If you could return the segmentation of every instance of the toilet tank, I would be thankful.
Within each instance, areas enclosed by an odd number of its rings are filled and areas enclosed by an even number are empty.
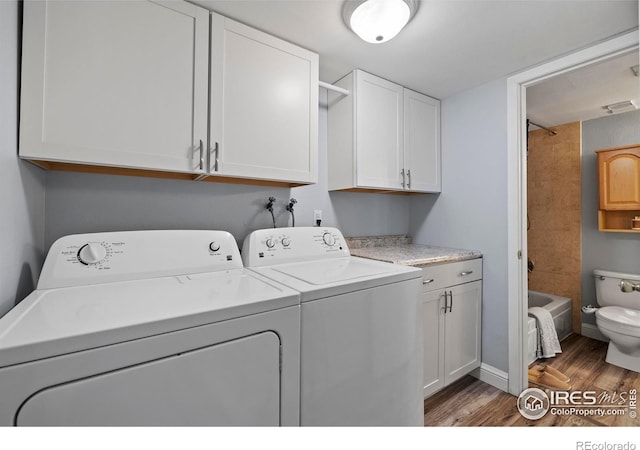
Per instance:
[[[623,280],[628,280],[635,284],[640,284],[640,274],[632,274],[615,272],[596,269],[594,272],[596,296],[597,301],[600,306],[618,306],[633,309],[640,310],[640,292],[636,291],[626,293],[621,291],[619,283]]]

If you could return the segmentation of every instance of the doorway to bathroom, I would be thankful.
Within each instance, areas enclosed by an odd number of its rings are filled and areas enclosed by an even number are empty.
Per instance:
[[[595,296],[592,273],[594,269],[605,268],[612,270],[610,244],[618,242],[622,235],[632,246],[640,244],[635,236],[599,232],[597,220],[599,194],[596,156],[594,151],[603,148],[640,143],[640,84],[638,74],[639,55],[636,50],[568,72],[527,88],[527,120],[528,126],[527,153],[527,231],[528,281],[529,291],[541,292],[570,299],[571,311],[561,317],[555,315],[556,328],[563,330],[570,328],[575,333],[601,339],[593,316],[582,314],[581,307],[594,302]],[[619,264],[615,270],[631,271],[637,260],[618,257]]]
[[[580,139],[582,118],[566,122],[555,122],[554,126],[564,125],[563,133],[550,134],[548,123],[539,123],[541,148],[551,148],[551,153],[534,165],[533,170],[548,180],[533,177],[531,187],[529,183],[527,153],[527,97],[535,87],[560,76],[627,54],[638,54],[638,31],[618,37],[516,75],[507,80],[508,130],[509,153],[508,157],[509,179],[509,335],[510,339],[509,358],[509,393],[517,395],[527,387],[528,349],[528,295],[530,276],[538,270],[539,280],[533,279],[535,284],[547,282],[543,290],[555,290],[557,286],[562,286],[563,292],[573,297],[571,303],[579,307],[582,296],[582,256],[581,251],[582,209],[582,164],[582,143]],[[533,272],[529,273],[527,261],[529,233],[535,222],[538,236],[531,239],[532,249],[539,248],[538,261],[533,258]],[[581,332],[581,319],[578,307],[571,314],[571,327],[577,334]],[[536,218],[527,217],[529,201],[537,208]],[[558,100],[562,99],[564,88],[554,94]],[[535,197],[528,199],[529,191],[537,190]],[[559,136],[555,141],[543,142],[548,138]],[[541,189],[542,184],[551,185],[549,189]],[[562,152],[569,148],[575,151]]]

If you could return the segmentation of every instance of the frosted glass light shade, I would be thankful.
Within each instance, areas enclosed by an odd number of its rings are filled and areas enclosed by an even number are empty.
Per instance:
[[[343,11],[344,20],[357,35],[366,42],[373,43],[383,43],[395,37],[409,21],[414,13],[417,2],[404,0],[366,0],[362,2],[352,0],[347,2]]]

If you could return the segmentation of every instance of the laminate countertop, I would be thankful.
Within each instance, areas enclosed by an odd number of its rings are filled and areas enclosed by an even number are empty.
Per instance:
[[[376,245],[369,246],[353,241],[354,246],[350,245],[350,238],[346,238],[349,246],[351,255],[371,259],[404,265],[415,266],[422,266],[474,259],[482,257],[482,253],[478,251],[418,244],[406,243],[397,240],[389,245],[384,245],[384,242],[377,238]]]

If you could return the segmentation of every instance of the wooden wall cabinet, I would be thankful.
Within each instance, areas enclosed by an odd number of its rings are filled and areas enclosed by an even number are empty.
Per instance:
[[[481,362],[481,316],[482,294],[482,257],[473,260],[427,266],[423,268],[422,312],[423,316],[423,357],[424,361],[423,380],[423,394],[426,398],[480,366]]]
[[[640,232],[640,230],[632,229],[632,219],[640,214],[640,145],[635,145],[597,150],[599,189],[599,231],[634,232]]]
[[[48,169],[68,170],[255,184],[274,184],[286,186],[316,183],[317,174],[318,55],[187,2],[158,2],[137,0],[124,2],[37,1],[24,3],[24,13],[20,143],[20,156]]]
[[[370,191],[404,193],[441,192],[440,133],[440,101],[363,71],[355,70],[334,84],[350,91],[348,97],[329,92],[328,130],[329,136],[329,190]]]

